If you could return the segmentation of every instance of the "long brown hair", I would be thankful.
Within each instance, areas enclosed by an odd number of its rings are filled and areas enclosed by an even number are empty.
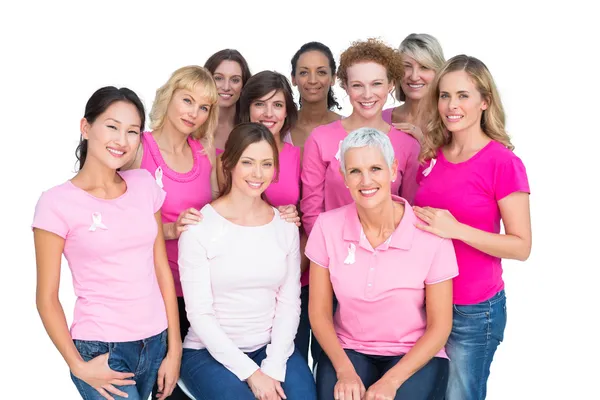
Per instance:
[[[501,100],[492,76],[485,64],[477,58],[464,55],[457,55],[446,62],[436,77],[430,95],[430,121],[427,128],[428,132],[425,136],[420,157],[421,162],[436,157],[438,149],[450,143],[453,135],[446,128],[438,111],[438,104],[440,92],[439,85],[442,78],[448,73],[458,71],[465,71],[473,82],[481,96],[489,105],[483,112],[481,119],[481,129],[488,137],[502,144],[510,150],[515,149],[505,129],[505,115]]]
[[[230,193],[232,186],[232,172],[238,163],[243,153],[247,147],[254,143],[265,141],[270,145],[273,151],[273,157],[276,174],[273,181],[276,181],[279,169],[279,152],[273,135],[264,124],[248,122],[236,125],[229,135],[225,145],[224,151],[221,155],[221,160],[224,179],[224,184],[220,196]]]

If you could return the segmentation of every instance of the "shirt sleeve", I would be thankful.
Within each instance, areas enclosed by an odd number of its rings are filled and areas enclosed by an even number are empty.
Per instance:
[[[198,225],[182,233],[179,240],[179,255],[178,259],[181,283],[186,306],[187,317],[194,332],[202,342],[213,358],[234,374],[241,380],[245,380],[259,369],[258,365],[236,346],[223,330],[217,320],[213,306],[213,301],[210,268],[206,250],[199,238]]]
[[[301,174],[302,186],[302,198],[300,204],[302,215],[302,223],[306,233],[310,235],[313,226],[318,215],[325,210],[325,195],[324,191],[325,187],[325,178],[327,165],[322,158],[321,150],[315,139],[314,130],[306,141],[304,146],[303,165]]]
[[[411,205],[413,205],[414,198],[418,188],[417,175],[420,166],[419,161],[420,146],[417,141],[411,139],[412,145],[408,154],[406,162],[406,166],[399,191],[398,195],[406,200]]]
[[[440,239],[440,243],[435,254],[434,255],[432,263],[424,283],[429,285],[439,283],[458,276],[458,266],[454,246],[451,239]]]
[[[313,262],[321,266],[321,267],[328,268],[329,264],[329,258],[327,251],[324,234],[322,226],[322,218],[319,216],[309,237],[305,249],[305,255]]]
[[[300,254],[299,231],[295,226],[287,227],[284,227],[292,232],[293,236],[291,249],[286,258],[286,277],[276,296],[276,306],[271,335],[271,341],[266,348],[266,357],[261,364],[261,370],[272,378],[281,382],[285,381],[287,361],[294,351],[294,341],[298,328],[300,317]]]
[[[162,206],[164,203],[166,197],[166,193],[152,178],[152,185],[153,203],[153,207],[154,213],[155,213],[160,210]]]
[[[523,192],[530,193],[528,179],[525,167],[522,161],[517,156],[513,155],[510,159],[498,165],[495,175],[495,182],[494,189],[496,200],[496,202],[515,192]]]
[[[59,204],[64,206],[64,203],[55,197],[53,191],[49,191],[42,193],[36,205],[33,219],[32,228],[37,228],[56,234],[66,240],[69,230],[69,228],[66,220],[59,208]]]

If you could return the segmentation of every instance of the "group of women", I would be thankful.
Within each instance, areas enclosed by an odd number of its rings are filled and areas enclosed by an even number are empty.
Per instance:
[[[42,193],[36,206],[33,225],[37,265],[37,307],[45,328],[70,368],[72,379],[84,399],[189,399],[372,399],[484,399],[493,355],[502,339],[507,319],[501,259],[527,260],[531,247],[528,179],[506,132],[503,107],[491,73],[479,59],[460,54],[446,61],[439,42],[428,34],[410,34],[397,50],[376,39],[355,42],[341,54],[338,69],[331,50],[320,42],[305,43],[291,59],[291,83],[300,92],[298,108],[289,80],[279,72],[263,71],[252,75],[244,57],[237,50],[225,49],[212,55],[203,66],[180,67],[157,92],[150,113],[150,130],[145,130],[145,109],[137,95],[127,88],[103,87],[89,98],[81,124],[77,174],[71,179]],[[63,253],[71,269],[77,301],[70,330],[58,297],[61,260]],[[337,79],[348,96],[353,112],[342,118],[332,89]],[[402,104],[392,109],[382,110],[391,92]]]

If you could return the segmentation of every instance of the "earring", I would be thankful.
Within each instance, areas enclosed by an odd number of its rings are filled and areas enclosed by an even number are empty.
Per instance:
[[[392,182],[393,184],[395,181],[395,179],[393,179]]]

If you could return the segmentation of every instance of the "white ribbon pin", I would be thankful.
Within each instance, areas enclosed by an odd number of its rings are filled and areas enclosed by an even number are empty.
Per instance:
[[[335,158],[339,161],[340,161],[341,155],[341,145],[343,141],[340,141],[338,146],[338,150],[336,154],[335,153]]]
[[[96,213],[92,213],[92,218],[93,222],[89,229],[89,231],[95,232],[97,228],[100,228],[106,230],[108,229],[102,222],[101,214],[98,212],[94,212]]]
[[[355,262],[355,257],[356,247],[354,243],[351,243],[348,248],[348,254],[345,260],[344,259],[344,264],[354,264]]]
[[[162,183],[163,172],[162,168],[160,166],[156,169],[155,174],[155,178],[156,182],[160,188],[163,188],[163,181]]]
[[[422,174],[427,177],[435,165],[436,163],[436,159],[434,158],[435,159],[431,159],[429,166],[424,170],[423,170]]]

